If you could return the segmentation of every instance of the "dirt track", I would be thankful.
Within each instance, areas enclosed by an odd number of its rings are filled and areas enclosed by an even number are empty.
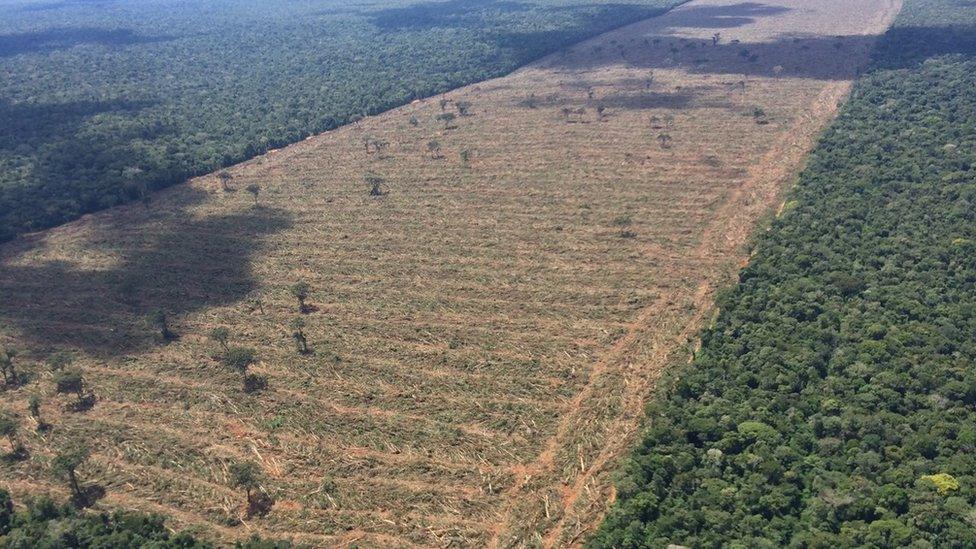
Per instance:
[[[113,209],[0,249],[0,342],[13,343],[40,361],[50,348],[74,349],[100,402],[87,414],[61,412],[57,396],[46,400],[54,432],[27,440],[33,459],[5,470],[15,491],[60,490],[44,464],[53,447],[69,436],[84,436],[96,450],[85,476],[109,489],[103,503],[172,514],[176,523],[223,537],[259,532],[323,545],[398,546],[563,546],[581,542],[614,500],[610,475],[637,436],[644,403],[666,365],[688,358],[694,334],[709,315],[714,289],[728,282],[747,257],[746,241],[761,217],[774,209],[820,130],[831,119],[873,43],[899,9],[897,0],[773,0],[761,3],[694,1],[666,15],[598,37],[511,74],[433,98],[330,132],[233,168],[233,192],[225,192],[213,176],[165,191],[150,205]],[[245,458],[261,462],[276,505],[270,515],[231,529],[221,522],[239,511],[239,493],[226,486],[226,462]],[[215,324],[230,327],[234,343],[258,348],[268,388],[256,395],[242,395],[237,377],[218,366],[206,334]],[[314,310],[305,316],[314,355],[297,357],[286,325],[297,313],[287,287],[299,279],[312,284]],[[164,347],[151,342],[140,316],[151,308],[165,308],[182,338]],[[52,393],[47,373],[32,385],[0,396],[0,403],[24,415],[27,392]],[[435,117],[468,101],[471,113],[444,124]],[[382,177],[385,197],[367,196],[366,174]],[[261,184],[258,208],[243,188]],[[263,297],[260,309],[248,300],[258,290]],[[387,143],[370,153],[368,141]]]

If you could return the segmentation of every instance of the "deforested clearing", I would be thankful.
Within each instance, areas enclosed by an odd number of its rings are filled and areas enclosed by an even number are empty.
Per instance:
[[[216,174],[162,192],[147,203],[112,209],[0,247],[0,344],[21,350],[16,360],[34,373],[27,384],[0,393],[3,408],[26,418],[28,395],[41,394],[49,430],[23,435],[30,458],[0,464],[14,493],[67,492],[48,466],[55,449],[69,439],[84,439],[94,452],[79,474],[106,490],[98,505],[163,512],[175,523],[224,540],[261,535],[319,545],[400,546],[565,546],[583,541],[613,500],[611,474],[638,431],[646,398],[662,368],[691,356],[695,333],[709,315],[712,296],[747,258],[749,234],[772,210],[900,4],[895,0],[774,0],[763,3],[696,0],[661,16],[597,37],[503,77],[473,85],[340,128]],[[56,351],[72,352],[95,404],[78,412],[72,396],[55,394],[51,372],[40,364]],[[244,498],[230,480],[228,464],[247,459],[260,465],[260,490],[275,501],[267,515],[244,518]],[[209,335],[217,327],[227,328],[226,345],[256,350],[252,391],[221,360],[227,351]],[[161,310],[174,337],[164,343],[147,316]],[[309,285],[300,308],[295,284]]]

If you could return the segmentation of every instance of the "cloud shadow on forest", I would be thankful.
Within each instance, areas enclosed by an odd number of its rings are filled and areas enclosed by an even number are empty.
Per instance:
[[[68,49],[81,45],[97,45],[113,47],[120,47],[169,41],[176,38],[172,36],[139,36],[131,29],[107,29],[92,27],[62,27],[29,32],[0,35],[0,58],[33,53],[45,53],[53,51]]]
[[[6,130],[0,137],[0,150],[12,150],[27,144],[35,151],[47,144],[61,142],[71,138],[83,122],[89,117],[106,113],[116,113],[133,114],[157,104],[157,101],[120,99],[105,101],[77,101],[61,103],[11,103],[0,98],[0,126]],[[151,138],[152,134],[140,135],[141,138]],[[154,134],[158,135],[162,130],[157,128]]]
[[[89,269],[58,261],[18,264],[16,257],[44,244],[43,236],[23,238],[10,244],[0,262],[0,325],[9,325],[35,350],[56,348],[79,349],[97,356],[107,356],[129,352],[153,344],[155,338],[143,319],[152,310],[161,310],[175,317],[207,307],[236,303],[258,287],[250,269],[250,258],[262,249],[261,239],[291,226],[290,213],[262,206],[235,213],[201,218],[167,209],[156,212],[151,207],[145,212],[132,211],[118,217],[103,218],[82,247],[82,253],[95,255],[105,253],[122,259],[108,269]],[[180,189],[187,196],[179,205],[183,211],[206,196],[205,192]]]

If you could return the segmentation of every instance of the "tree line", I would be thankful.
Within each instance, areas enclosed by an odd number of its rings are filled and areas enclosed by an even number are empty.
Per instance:
[[[976,283],[976,18],[976,7],[952,0],[908,0],[894,28],[881,41],[870,69],[817,147],[781,215],[758,241],[756,252],[737,285],[720,296],[718,319],[702,333],[702,345],[692,364],[673,371],[648,409],[647,430],[619,479],[617,503],[589,545],[593,547],[662,547],[672,544],[696,547],[976,547]]]

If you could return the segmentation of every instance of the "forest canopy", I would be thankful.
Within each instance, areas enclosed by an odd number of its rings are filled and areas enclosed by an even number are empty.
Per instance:
[[[71,220],[82,214],[144,197],[149,192],[215,170],[368,115],[468,83],[497,76],[570,43],[658,13],[683,0],[396,0],[269,2],[258,0],[139,0],[0,0],[0,197],[0,241]]]
[[[719,318],[703,333],[702,346],[692,364],[676,369],[648,410],[648,429],[619,483],[617,504],[590,545],[594,547],[663,547],[669,544],[700,547],[976,547],[976,272],[976,5],[966,0],[907,0],[894,28],[881,39],[870,72],[856,85],[851,99],[817,147],[782,213],[758,243],[756,253],[735,287],[719,300]]]

